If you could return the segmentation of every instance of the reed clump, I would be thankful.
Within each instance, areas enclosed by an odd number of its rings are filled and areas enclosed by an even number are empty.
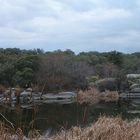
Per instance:
[[[95,104],[99,102],[100,100],[100,96],[101,96],[100,92],[96,89],[94,88],[90,88],[92,89],[86,90],[84,91],[80,90],[77,95],[77,102],[81,104],[85,104],[83,103],[90,104]]]
[[[136,119],[130,122],[126,121],[123,121],[121,117],[112,118],[104,117],[100,117],[96,123],[91,125],[91,126],[85,128],[77,127],[70,128],[72,129],[68,131],[63,131],[59,134],[51,137],[45,140],[140,140],[140,119]]]
[[[1,121],[0,122],[0,140],[39,140],[44,139],[39,133],[38,131],[34,129],[30,130],[28,134],[28,138],[24,135],[23,130],[20,128],[15,129],[14,126],[13,126],[9,123],[7,123],[9,122],[5,123]]]
[[[10,131],[12,130],[8,126],[1,122],[0,123],[0,140],[140,140],[140,119],[136,119],[129,122],[126,120],[122,120],[122,118],[120,117],[110,117],[102,116],[93,124],[85,128],[77,127],[73,127],[69,130],[68,131],[64,130],[63,129],[60,133],[47,138],[41,136],[34,138],[27,138],[23,137],[23,134],[21,130],[19,128],[16,132]]]
[[[22,129],[18,128],[16,131],[15,129],[11,124],[7,124],[3,122],[0,121],[0,140],[25,140],[25,136],[24,135]]]
[[[119,99],[119,95],[117,91],[110,91],[106,90],[105,92],[101,92],[97,89],[95,88],[91,88],[89,89],[84,91],[80,90],[77,95],[77,102],[81,104],[88,104],[92,105],[98,103],[98,102],[103,100],[104,101],[108,102],[113,101],[117,101]]]
[[[106,91],[101,93],[100,99],[105,101],[108,102],[113,101],[117,101],[119,99],[119,95],[117,91],[110,91],[106,90]]]

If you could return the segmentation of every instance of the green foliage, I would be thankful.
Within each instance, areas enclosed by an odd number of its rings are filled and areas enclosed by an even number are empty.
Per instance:
[[[14,83],[14,85],[18,85],[22,87],[24,87],[26,85],[30,85],[32,81],[33,77],[33,70],[30,68],[26,67],[21,71],[17,71],[13,77],[13,79],[12,79]]]
[[[91,83],[95,83],[98,79],[99,81],[99,76],[98,75],[96,76],[87,77],[88,82]]]
[[[117,84],[118,84],[116,79],[112,78],[103,78],[105,79],[101,79],[95,82],[95,84],[100,91],[104,91],[107,90],[114,91],[112,90],[116,91],[119,90],[117,88]]]
[[[2,84],[8,86],[14,86],[18,84],[18,85],[25,86],[27,84],[31,84],[33,82],[33,78],[35,73],[38,69],[39,61],[38,55],[33,51],[30,51],[22,50],[14,48],[14,49],[9,48],[7,49],[0,49],[0,84]]]
[[[69,49],[68,48],[65,52],[64,50],[64,54],[72,56],[76,54],[75,53]]]
[[[56,89],[62,90],[63,89],[79,88],[83,88],[87,87],[89,83],[93,83],[97,80],[107,78],[114,78],[118,79],[121,88],[127,85],[125,75],[131,73],[135,74],[140,73],[140,53],[126,54],[121,53],[116,51],[103,53],[95,52],[82,52],[76,55],[74,52],[68,49],[65,51],[58,50],[53,52],[45,52],[41,49],[27,50],[21,50],[17,48],[8,48],[6,49],[0,48],[0,84],[6,86],[14,86],[19,85],[23,87],[28,84],[29,85],[38,85],[42,88],[46,82],[46,88],[51,90]]]
[[[110,62],[120,67],[121,67],[121,66],[123,62],[123,57],[122,53],[115,51],[111,51],[113,52],[106,53],[106,57],[108,58],[109,62]]]

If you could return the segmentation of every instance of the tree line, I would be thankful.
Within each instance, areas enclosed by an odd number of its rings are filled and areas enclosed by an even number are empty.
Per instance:
[[[125,75],[131,73],[140,73],[140,52],[129,54],[125,54],[117,51],[107,52],[99,53],[101,52],[83,52],[76,54],[72,51],[68,49],[64,51],[58,50],[51,52],[46,52],[40,49],[28,50],[22,50],[18,48],[5,48],[7,49],[0,48],[0,85],[7,87],[14,87],[18,86],[23,87],[32,87],[37,88],[40,90],[43,88],[50,91],[55,90],[79,89],[83,89],[88,88],[89,82],[105,78],[116,78],[121,85],[119,88],[124,88]]]

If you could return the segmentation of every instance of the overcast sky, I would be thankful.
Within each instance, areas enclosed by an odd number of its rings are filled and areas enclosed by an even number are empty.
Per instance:
[[[47,51],[55,50],[60,49],[64,50],[66,49],[70,49],[76,52],[85,51],[108,51],[115,50],[125,52],[133,52],[140,51],[140,0],[0,0],[0,48],[13,47],[17,47],[22,49],[26,49],[41,48]]]

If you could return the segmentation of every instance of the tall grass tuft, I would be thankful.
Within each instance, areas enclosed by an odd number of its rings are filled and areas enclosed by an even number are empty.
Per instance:
[[[48,138],[41,136],[35,138],[31,137],[28,138],[28,140],[140,140],[140,119],[136,119],[132,121],[128,122],[127,120],[122,120],[122,118],[120,117],[108,117],[102,116],[93,124],[85,128],[77,127],[72,127],[69,131],[63,130],[58,134],[55,135]],[[25,140],[23,136],[23,134],[21,130],[19,129],[15,132],[8,128],[10,127],[1,122],[0,123],[0,140]],[[14,136],[19,136],[17,137]],[[14,135],[15,134],[17,135]]]
[[[91,126],[85,128],[75,127],[71,128],[71,130],[67,131],[68,132],[63,131],[58,135],[53,136],[45,140],[140,140],[140,119],[137,119],[130,122],[124,121],[120,118],[122,117],[111,118],[105,117],[100,117],[96,123],[91,125]]]
[[[100,92],[96,89],[95,88],[91,88],[91,89],[83,91],[81,90],[79,91],[77,97],[77,101],[81,104],[85,104],[83,103],[88,104],[95,104],[99,102],[100,100],[100,96],[101,96]]]
[[[107,102],[112,101],[117,101],[119,99],[119,95],[117,91],[110,91],[106,90],[105,92],[101,92],[95,88],[91,88],[89,89],[84,91],[80,90],[77,95],[77,101],[81,104],[85,104],[83,103],[88,104],[95,104],[102,100]]]

